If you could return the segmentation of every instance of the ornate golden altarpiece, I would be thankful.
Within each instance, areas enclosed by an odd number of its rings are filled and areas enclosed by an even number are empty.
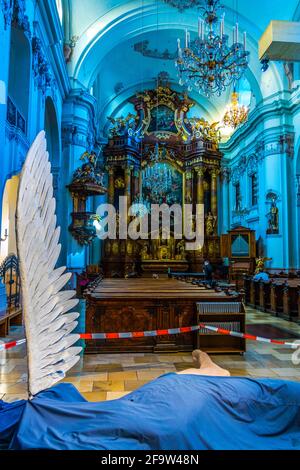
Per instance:
[[[141,202],[146,205],[152,203],[205,204],[205,243],[203,249],[197,252],[185,252],[185,240],[176,240],[172,237],[166,241],[162,235],[160,240],[105,240],[103,265],[106,275],[122,277],[139,270],[154,273],[165,272],[170,268],[177,271],[201,271],[204,259],[210,259],[214,264],[220,260],[220,239],[218,235],[218,185],[220,166],[222,155],[218,148],[220,136],[216,123],[210,124],[203,119],[187,118],[188,111],[194,106],[194,102],[185,95],[177,93],[167,86],[159,86],[155,89],[136,95],[131,101],[135,108],[137,114],[130,114],[124,118],[109,118],[111,125],[108,145],[103,149],[108,175],[108,202],[118,207],[119,196],[127,196],[128,207],[135,202]]]

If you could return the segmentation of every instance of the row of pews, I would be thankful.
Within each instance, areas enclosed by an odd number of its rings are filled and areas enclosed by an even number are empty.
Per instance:
[[[246,321],[244,305],[240,294],[234,291],[228,286],[223,287],[217,286],[212,287],[202,280],[195,279],[190,275],[182,278],[167,278],[151,279],[147,278],[127,279],[105,279],[101,277],[90,285],[85,294],[87,304],[86,313],[86,331],[92,333],[132,332],[169,329],[196,325],[202,323],[226,329],[244,333]],[[244,339],[213,333],[203,329],[199,332],[157,337],[147,337],[131,339],[97,340],[87,340],[85,353],[172,352],[191,351],[197,347],[211,353],[220,353],[227,354],[236,353],[243,354],[246,349],[246,344]]]
[[[292,321],[300,322],[300,278],[275,277],[267,281],[258,281],[248,276],[244,278],[245,301],[246,305],[282,318]]]

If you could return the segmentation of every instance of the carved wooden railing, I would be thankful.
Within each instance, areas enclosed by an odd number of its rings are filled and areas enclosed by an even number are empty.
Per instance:
[[[9,309],[18,309],[21,305],[21,287],[19,266],[19,262],[17,257],[13,253],[4,260],[0,267],[0,276],[6,286],[7,300],[7,304]]]

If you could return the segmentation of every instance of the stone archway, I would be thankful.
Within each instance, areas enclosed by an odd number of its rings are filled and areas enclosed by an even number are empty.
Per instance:
[[[5,234],[7,233],[7,239],[1,243],[0,248],[0,263],[10,254],[17,254],[16,242],[15,225],[15,221],[17,198],[19,183],[19,175],[11,177],[13,178],[7,180],[4,191],[2,203],[1,233],[1,238],[5,238]]]

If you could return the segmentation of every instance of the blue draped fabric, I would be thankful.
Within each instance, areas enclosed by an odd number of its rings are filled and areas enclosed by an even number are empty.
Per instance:
[[[186,375],[166,374],[125,397],[115,401],[92,403],[87,402],[71,384],[61,384],[40,394],[32,401],[15,403],[11,405],[0,403],[0,446],[12,449],[111,450],[195,450],[260,449],[271,450],[300,449],[300,384],[284,381],[268,379],[258,380],[244,378],[208,377]]]

